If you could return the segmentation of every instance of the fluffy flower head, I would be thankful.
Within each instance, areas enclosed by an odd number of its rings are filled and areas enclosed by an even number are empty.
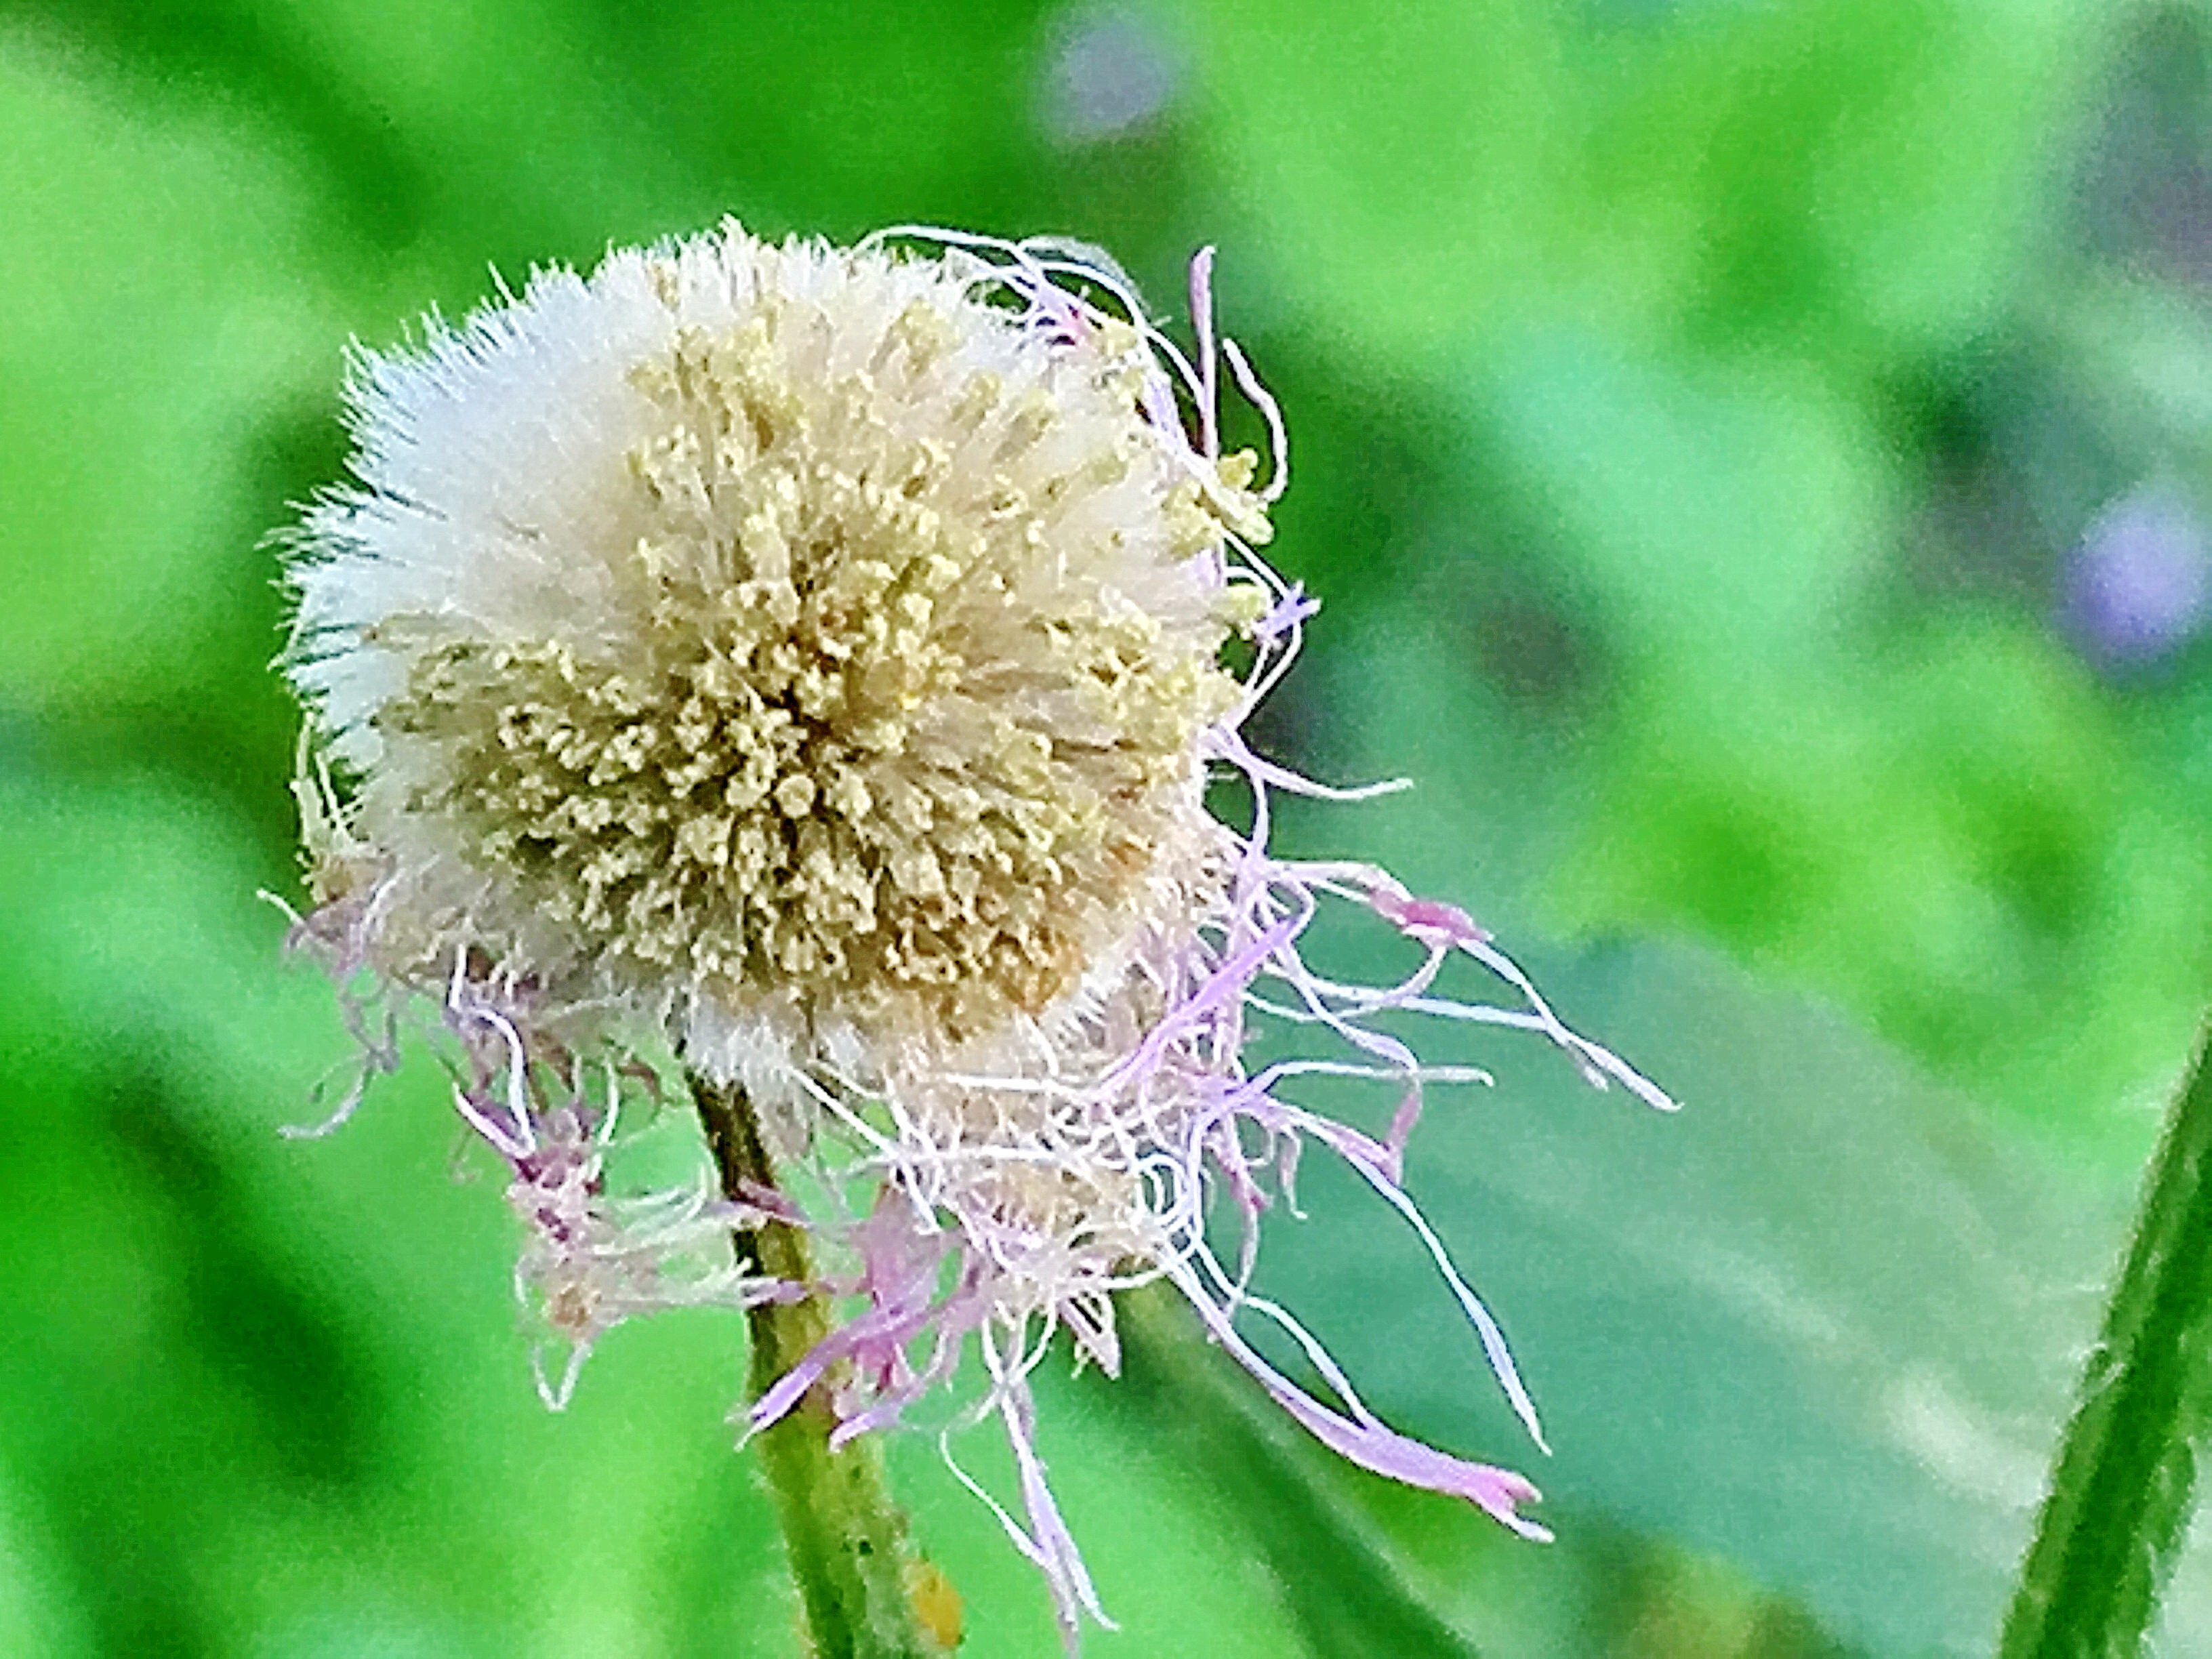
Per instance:
[[[406,1010],[438,1011],[459,1114],[511,1170],[510,1200],[529,1231],[517,1283],[572,1349],[556,1402],[592,1343],[621,1320],[666,1306],[835,1297],[845,1320],[749,1408],[757,1430],[819,1389],[848,1437],[895,1425],[978,1356],[986,1386],[944,1429],[997,1416],[1013,1449],[1023,1518],[986,1498],[1052,1585],[1071,1640],[1079,1609],[1104,1618],[1043,1476],[1026,1377],[1064,1329],[1084,1359],[1115,1370],[1115,1292],[1164,1279],[1290,1414],[1328,1446],[1374,1470],[1466,1498],[1531,1536],[1527,1480],[1396,1434],[1291,1314],[1250,1290],[1261,1216],[1290,1195],[1301,1146],[1340,1157],[1426,1247],[1516,1413],[1541,1437],[1502,1333],[1401,1185],[1401,1154],[1431,1085],[1488,1081],[1486,1073],[1425,1065],[1392,1025],[1407,1012],[1538,1032],[1596,1083],[1671,1103],[1623,1062],[1569,1030],[1472,920],[1362,862],[1286,860],[1268,844],[1274,793],[1348,799],[1258,757],[1239,728],[1290,664],[1315,605],[1256,554],[1285,477],[1280,417],[1234,343],[1212,333],[1209,251],[1193,263],[1189,353],[1153,325],[1110,259],[1069,244],[894,232],[851,248],[758,242],[732,224],[711,236],[611,256],[590,278],[554,270],[408,355],[359,356],[351,388],[357,483],[315,503],[297,538],[298,635],[289,670],[311,714],[302,804],[315,907],[295,933],[331,968],[369,1073],[391,1068]],[[695,1078],[744,1088],[805,1209],[775,1190],[611,1194],[605,1161],[622,1110],[671,1056]],[[1356,908],[1403,941],[1406,971],[1382,986],[1343,983],[1309,967],[1300,943],[1324,902]],[[744,1269],[726,1240],[768,1218],[805,1230],[827,1267],[804,1285]],[[1301,1106],[1297,1085],[1318,1074],[1376,1085],[1387,1121],[1363,1127]],[[1216,404],[1231,388],[1258,410],[1273,460],[1222,452]],[[1339,1055],[1245,1063],[1260,1024],[1336,1043]],[[1471,962],[1510,988],[1506,1006],[1448,996],[1441,976]],[[1208,811],[1208,781],[1239,782],[1248,811],[1234,823]],[[1251,1340],[1255,1321],[1312,1375],[1295,1381]]]
[[[733,228],[665,251],[615,254],[588,280],[556,271],[415,357],[362,359],[355,385],[361,488],[326,497],[306,524],[294,676],[361,786],[349,825],[386,868],[386,948],[433,972],[464,938],[550,996],[674,1017],[703,1054],[785,1052],[952,1045],[1051,1007],[1179,896],[1208,845],[1196,739],[1239,696],[1216,661],[1235,601],[1218,560],[1226,519],[1263,526],[1244,467],[1180,465],[1140,410],[1149,357],[1134,326],[1089,325],[1071,308],[1060,334],[976,291],[975,265],[756,240]]]

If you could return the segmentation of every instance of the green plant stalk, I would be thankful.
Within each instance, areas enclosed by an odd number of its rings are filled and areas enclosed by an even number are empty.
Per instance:
[[[912,1601],[906,1521],[890,1497],[877,1437],[865,1434],[835,1452],[829,1444],[836,1419],[817,1385],[788,1414],[754,1439],[774,1502],[804,1613],[812,1659],[939,1659],[945,1650],[922,1632]],[[693,1078],[690,1085],[726,1195],[742,1202],[748,1188],[775,1190],[776,1175],[743,1091]],[[815,1294],[798,1302],[750,1309],[748,1397],[757,1399],[831,1331],[831,1310],[827,1297]],[[762,1273],[788,1282],[811,1285],[816,1279],[805,1234],[787,1223],[769,1222],[739,1238]]]
[[[2139,1653],[2191,1513],[2197,1445],[2212,1428],[2212,1065],[2207,1065],[2209,1025],[2172,1109],[2149,1173],[2137,1225],[2081,1385],[1999,1647],[1999,1659],[2115,1659]]]

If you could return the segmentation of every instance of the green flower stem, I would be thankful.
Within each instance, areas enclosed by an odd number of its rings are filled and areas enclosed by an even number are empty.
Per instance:
[[[889,1496],[879,1445],[873,1436],[862,1436],[834,1453],[828,1443],[836,1419],[818,1386],[783,1419],[754,1439],[776,1509],[805,1614],[813,1659],[939,1659],[945,1650],[921,1632],[912,1598],[906,1521]],[[775,1189],[776,1175],[744,1091],[691,1078],[690,1085],[726,1194],[741,1200],[747,1188]],[[797,1302],[750,1310],[748,1396],[756,1400],[830,1332],[831,1310],[827,1297],[816,1295]],[[815,1277],[806,1237],[796,1227],[773,1221],[740,1237],[763,1273],[789,1282],[810,1285]]]
[[[2212,1427],[2212,1070],[2203,1036],[2154,1158],[2137,1227],[2087,1366],[1999,1649],[2000,1659],[2110,1659],[2138,1653],[2190,1516],[2197,1448]]]

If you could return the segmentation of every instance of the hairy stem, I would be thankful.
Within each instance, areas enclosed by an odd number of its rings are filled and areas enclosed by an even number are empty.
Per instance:
[[[1999,1659],[2113,1659],[2138,1653],[2191,1514],[2197,1445],[2212,1425],[2212,1070],[2203,1036],[2151,1166],[2136,1228],[2090,1358],[2002,1638]]]
[[[813,1659],[937,1659],[945,1650],[921,1632],[912,1598],[905,1520],[889,1496],[879,1446],[872,1436],[861,1436],[836,1452],[828,1444],[836,1419],[819,1386],[755,1441],[772,1495],[804,1611]],[[693,1077],[691,1091],[726,1194],[743,1202],[750,1192],[775,1189],[775,1171],[744,1091]],[[833,1314],[827,1297],[750,1309],[748,1395],[756,1400],[830,1332]],[[739,1238],[762,1273],[793,1284],[816,1282],[808,1241],[799,1228],[772,1221]]]

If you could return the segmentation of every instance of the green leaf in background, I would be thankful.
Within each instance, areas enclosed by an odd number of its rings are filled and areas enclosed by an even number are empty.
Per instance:
[[[1984,1652],[2021,1551],[2051,1423],[2095,1313],[2090,1291],[2111,1243],[2117,1204],[2069,1188],[1972,1129],[1972,1117],[1839,1022],[1752,987],[1720,963],[1692,951],[1637,946],[1529,963],[1559,1008],[1664,1080],[1686,1105],[1671,1119],[1589,1091],[1551,1055],[1434,1036],[1424,1048],[1435,1059],[1490,1063],[1502,1086],[1431,1109],[1409,1160],[1408,1183],[1511,1332],[1558,1449],[1534,1474],[1559,1510],[1600,1510],[1739,1563],[1760,1580],[1793,1590],[1835,1628],[1882,1652]],[[1361,1385],[1414,1430],[1464,1449],[1510,1448],[1510,1422],[1487,1395],[1470,1335],[1394,1291],[1419,1261],[1417,1246],[1383,1226],[1348,1178],[1306,1177],[1307,1221],[1277,1227],[1264,1255],[1263,1282],[1304,1311]]]

